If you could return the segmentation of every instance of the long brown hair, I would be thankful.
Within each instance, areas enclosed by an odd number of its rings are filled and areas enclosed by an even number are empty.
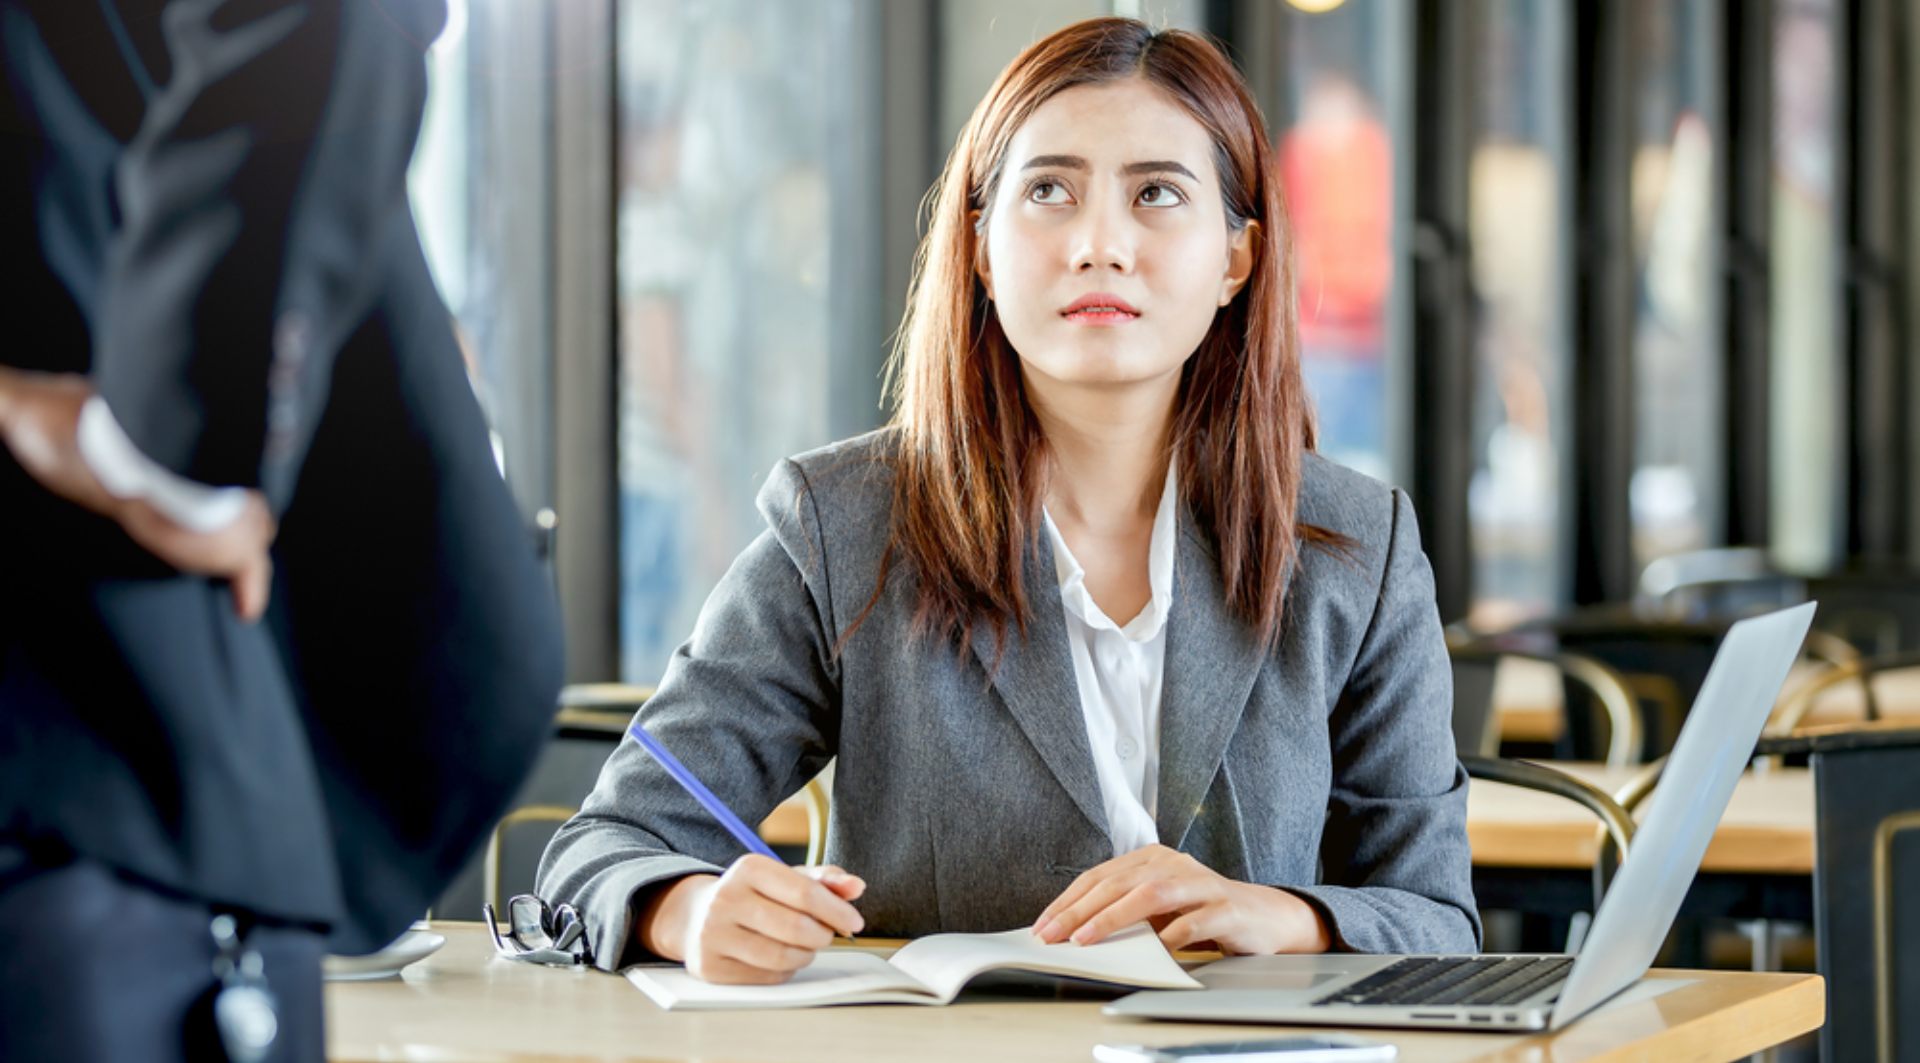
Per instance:
[[[1204,340],[1183,370],[1172,435],[1182,499],[1214,542],[1229,609],[1270,646],[1279,633],[1285,584],[1300,538],[1331,542],[1339,537],[1296,523],[1302,452],[1314,446],[1314,426],[1304,395],[1296,342],[1296,307],[1289,227],[1260,110],[1228,58],[1201,36],[1178,30],[1156,32],[1132,18],[1097,18],[1073,24],[1028,47],[1005,69],[972,114],[931,194],[929,229],[918,253],[909,306],[887,371],[896,449],[891,541],[882,562],[881,588],[895,560],[903,558],[918,578],[916,632],[970,638],[977,624],[986,623],[1003,646],[1010,618],[1023,634],[1028,614],[1024,559],[1036,545],[1049,449],[1025,394],[1020,366],[973,268],[978,239],[971,212],[989,212],[1013,134],[1040,105],[1066,88],[1142,77],[1183,106],[1211,135],[1229,225],[1259,224],[1253,274],[1239,297],[1218,312]]]

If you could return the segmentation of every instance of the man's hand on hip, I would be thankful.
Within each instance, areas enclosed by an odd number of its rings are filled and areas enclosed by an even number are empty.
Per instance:
[[[250,489],[238,517],[212,531],[195,531],[179,524],[142,499],[119,498],[109,492],[88,464],[77,442],[81,410],[94,393],[85,375],[36,373],[0,367],[0,439],[23,469],[49,492],[116,522],[136,543],[179,570],[230,581],[238,615],[256,621],[266,608],[271,582],[270,548],[277,528],[260,492]]]

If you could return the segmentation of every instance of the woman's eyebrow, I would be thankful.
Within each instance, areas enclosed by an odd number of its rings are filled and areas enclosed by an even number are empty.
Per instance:
[[[1027,170],[1043,168],[1057,168],[1087,171],[1090,167],[1086,159],[1080,156],[1055,154],[1036,156],[1026,163],[1022,169]]]
[[[1176,173],[1197,181],[1197,176],[1183,164],[1172,160],[1155,160],[1127,164],[1122,171],[1130,176],[1150,173]]]
[[[1034,157],[1022,167],[1023,171],[1044,168],[1068,169],[1082,172],[1089,171],[1091,167],[1085,158],[1077,155],[1049,154]],[[1129,176],[1151,173],[1175,173],[1197,181],[1197,176],[1187,167],[1179,162],[1171,160],[1151,160],[1126,164],[1121,171]]]

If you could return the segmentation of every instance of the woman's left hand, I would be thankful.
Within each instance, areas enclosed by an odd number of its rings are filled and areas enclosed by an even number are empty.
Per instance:
[[[1318,953],[1331,947],[1328,930],[1316,909],[1297,896],[1280,889],[1226,879],[1186,853],[1155,844],[1110,860],[1081,874],[1035,921],[1035,934],[1047,944],[1068,940],[1091,945],[1126,927],[1146,920],[1170,950],[1210,944],[1224,952],[1237,954]]]

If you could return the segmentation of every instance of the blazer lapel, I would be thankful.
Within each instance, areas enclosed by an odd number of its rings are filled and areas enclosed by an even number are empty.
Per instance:
[[[1025,639],[1011,629],[995,670],[996,645],[992,632],[976,626],[971,640],[974,652],[1025,735],[1077,807],[1105,838],[1109,832],[1079,697],[1052,554],[1044,541],[1029,553],[1026,572],[1031,614]]]
[[[1160,755],[1156,823],[1161,844],[1177,849],[1199,811],[1247,702],[1263,659],[1252,630],[1229,612],[1215,556],[1183,509],[1176,558],[1174,592],[1166,636],[1160,719]]]

